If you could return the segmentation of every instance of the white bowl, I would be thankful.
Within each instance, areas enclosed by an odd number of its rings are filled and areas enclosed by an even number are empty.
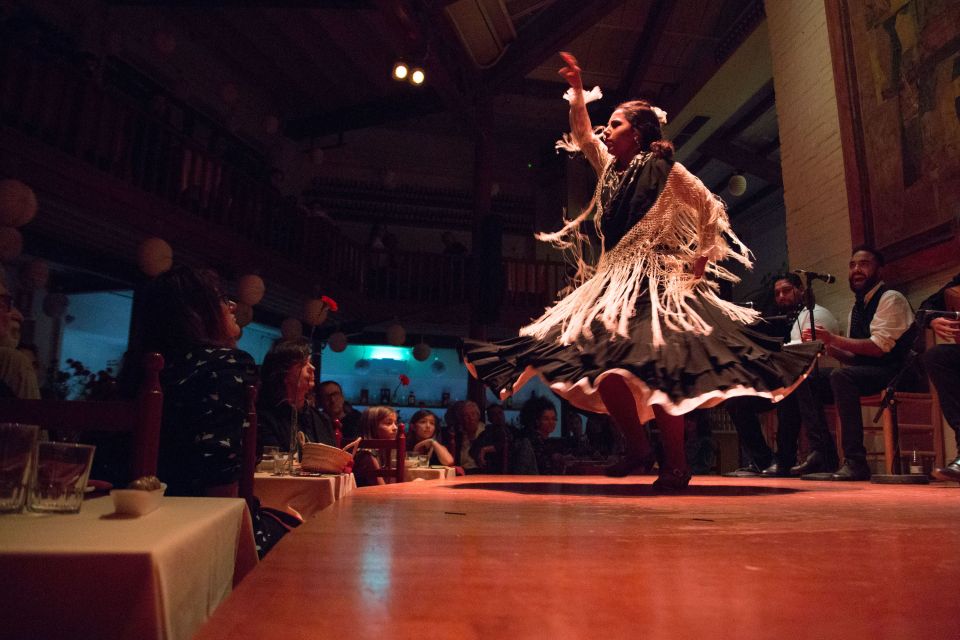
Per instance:
[[[159,508],[162,498],[167,487],[166,483],[161,483],[161,488],[153,491],[147,491],[132,489],[113,489],[110,494],[113,499],[116,513],[137,516],[145,515]]]

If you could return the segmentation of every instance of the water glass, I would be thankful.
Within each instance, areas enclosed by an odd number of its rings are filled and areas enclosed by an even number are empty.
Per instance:
[[[292,472],[289,468],[290,460],[291,458],[288,452],[282,452],[278,451],[274,456],[274,470],[273,475],[278,476],[286,475]]]
[[[261,464],[258,470],[273,473],[275,469],[275,462],[276,458],[279,453],[279,447],[275,446],[264,446],[262,451],[261,460]]]
[[[30,486],[28,508],[36,512],[52,512],[75,513],[80,510],[84,495],[95,449],[92,445],[52,442],[40,442],[37,448],[36,467]]]
[[[430,454],[418,454],[418,466],[422,468],[428,468],[430,465]]]
[[[13,423],[0,423],[0,512],[16,512],[21,510],[25,502],[39,430],[38,426]]]

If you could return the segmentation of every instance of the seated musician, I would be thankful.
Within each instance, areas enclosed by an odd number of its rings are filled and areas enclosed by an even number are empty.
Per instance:
[[[944,418],[954,431],[960,454],[960,345],[957,340],[960,336],[960,320],[955,317],[935,317],[928,323],[938,337],[948,343],[934,346],[926,350],[922,357],[924,367],[939,396],[939,400]],[[920,309],[926,311],[957,311],[960,305],[960,273],[950,282],[921,304]],[[935,469],[933,474],[937,479],[960,481],[960,456],[942,468]]]

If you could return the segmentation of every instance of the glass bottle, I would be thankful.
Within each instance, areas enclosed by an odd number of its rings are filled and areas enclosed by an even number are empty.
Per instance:
[[[912,452],[909,464],[909,473],[912,475],[919,475],[923,474],[923,466],[916,449],[915,448]]]

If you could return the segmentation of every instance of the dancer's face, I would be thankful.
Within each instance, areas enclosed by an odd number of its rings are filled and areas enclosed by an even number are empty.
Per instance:
[[[628,160],[634,156],[639,149],[636,133],[623,110],[617,109],[612,113],[603,133],[603,139],[608,151],[620,161]]]

